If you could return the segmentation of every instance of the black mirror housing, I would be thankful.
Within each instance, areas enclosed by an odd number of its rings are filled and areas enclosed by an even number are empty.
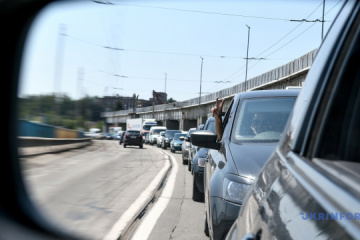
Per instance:
[[[217,143],[217,134],[211,131],[205,130],[201,130],[203,131],[196,131],[192,133],[190,137],[191,139],[192,144],[196,146],[207,148],[218,150],[219,150],[221,145],[218,141]]]

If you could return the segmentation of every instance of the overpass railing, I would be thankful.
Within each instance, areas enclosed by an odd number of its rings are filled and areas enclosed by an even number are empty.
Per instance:
[[[286,64],[253,78],[249,79],[246,83],[244,82],[238,84],[228,88],[206,95],[202,96],[200,99],[200,103],[203,104],[214,102],[216,98],[226,98],[231,97],[241,92],[248,90],[254,89],[262,85],[265,85],[276,80],[283,79],[287,77],[295,74],[305,69],[310,68],[317,52],[317,49],[316,49]],[[135,109],[136,113],[156,112],[179,108],[193,107],[194,106],[199,105],[199,98],[193,98],[181,102],[177,102],[173,104],[165,104],[146,107]],[[114,116],[127,115],[135,112],[132,108],[128,110],[123,110],[112,112],[104,112],[100,115],[103,117],[112,117]]]

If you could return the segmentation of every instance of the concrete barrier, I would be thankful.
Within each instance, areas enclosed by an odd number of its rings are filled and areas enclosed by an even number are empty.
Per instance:
[[[53,138],[31,137],[18,137],[18,141],[19,157],[27,157],[44,154],[52,153],[56,153],[60,152],[74,149],[84,147],[92,144],[91,138],[79,138],[81,139],[73,138]]]

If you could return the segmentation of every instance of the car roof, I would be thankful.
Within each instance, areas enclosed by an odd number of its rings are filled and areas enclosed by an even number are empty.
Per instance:
[[[239,97],[243,99],[246,98],[268,97],[283,97],[298,96],[300,89],[288,89],[290,90],[284,89],[279,89],[275,90],[261,90],[251,91],[240,93],[236,95],[237,99]]]

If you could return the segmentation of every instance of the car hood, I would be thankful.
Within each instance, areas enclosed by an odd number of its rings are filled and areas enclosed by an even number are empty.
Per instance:
[[[277,142],[273,143],[249,143],[239,144],[229,143],[229,147],[231,158],[234,164],[239,175],[251,179],[255,179],[258,174],[263,166],[270,156],[275,149]]]

